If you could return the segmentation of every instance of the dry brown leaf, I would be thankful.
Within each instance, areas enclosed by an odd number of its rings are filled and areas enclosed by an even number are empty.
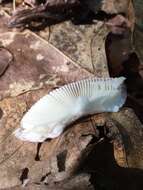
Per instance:
[[[46,85],[52,85],[52,87],[57,87],[57,86],[71,81],[75,81],[79,79],[85,78],[92,75],[92,74],[81,68],[50,44],[48,43],[29,31],[25,31],[27,32],[21,33],[13,32],[1,33],[0,38],[2,45],[6,48],[13,54],[14,60],[14,64],[11,65],[0,81],[0,87],[1,85],[0,94],[1,98],[8,96],[16,96],[22,93],[26,92],[30,90],[34,90],[42,88]]]
[[[127,12],[130,1],[131,0],[117,0],[119,1],[115,0],[103,0],[102,3],[102,7],[101,9],[107,13],[110,14],[126,13],[124,14],[128,13]]]
[[[143,140],[142,142],[143,136],[143,126],[133,111],[132,109],[127,108],[125,109],[124,109],[120,112],[111,114],[111,117],[115,122],[118,127],[118,128],[122,135],[123,141],[125,147],[126,157],[125,161],[126,160],[128,167],[132,168],[136,168],[143,169]],[[117,161],[118,163],[118,160]],[[120,163],[120,160],[119,161]]]
[[[83,67],[87,70],[92,72],[96,76],[108,76],[108,70],[106,61],[105,46],[105,40],[108,33],[109,32],[103,22],[98,22],[94,24],[88,25],[74,25],[70,22],[66,22],[50,27],[50,37],[46,39],[61,51],[68,56],[77,63]]]

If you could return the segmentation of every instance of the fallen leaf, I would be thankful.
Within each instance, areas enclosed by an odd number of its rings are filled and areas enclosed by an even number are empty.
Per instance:
[[[74,25],[70,22],[66,22],[50,27],[50,37],[45,39],[47,40],[65,54],[81,66],[85,68],[87,70],[93,73],[94,75],[99,77],[104,76],[108,76],[108,72],[106,59],[105,48],[105,40],[108,33],[109,32],[103,22],[97,22],[97,24],[87,25],[77,25],[79,26]]]
[[[34,90],[38,89],[43,88],[44,85],[53,85],[53,87],[57,87],[59,85],[80,79],[85,78],[92,75],[92,74],[76,65],[73,61],[60,52],[53,46],[33,33],[29,31],[25,31],[24,33],[10,32],[0,34],[0,39],[3,46],[9,50],[13,54],[14,58],[14,62],[9,69],[1,79],[0,82],[1,89],[0,90],[0,94],[1,98],[9,96],[16,96],[30,90]]]
[[[143,144],[142,140],[143,136],[143,126],[133,111],[134,110],[128,109],[130,108],[125,108],[120,112],[111,114],[111,118],[114,120],[118,127],[122,135],[126,155],[125,159],[127,162],[128,167],[132,168],[136,168],[143,169],[143,159],[142,161],[143,153]],[[118,160],[117,161],[118,163]]]
[[[127,12],[130,1],[131,0],[117,0],[119,1],[115,0],[103,0],[102,3],[102,11],[104,11],[109,14],[113,14],[124,13],[126,14]]]

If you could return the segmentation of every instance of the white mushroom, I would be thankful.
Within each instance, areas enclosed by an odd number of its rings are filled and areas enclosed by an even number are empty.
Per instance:
[[[123,76],[119,78],[94,78],[86,79],[65,85],[57,89],[52,91],[47,95],[42,98],[32,106],[30,110],[25,114],[21,121],[21,126],[14,133],[16,137],[20,139],[25,141],[38,142],[42,142],[48,138],[53,138],[57,137],[62,133],[66,126],[83,116],[104,112],[117,112],[124,103],[126,99],[126,89],[123,83],[125,79]]]

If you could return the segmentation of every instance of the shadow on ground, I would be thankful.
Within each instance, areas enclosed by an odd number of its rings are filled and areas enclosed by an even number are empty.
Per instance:
[[[143,110],[143,79],[140,73],[141,64],[139,59],[136,53],[132,51],[130,42],[130,34],[128,33],[125,35],[120,36],[118,35],[114,35],[110,33],[107,38],[106,41],[106,53],[108,62],[109,72],[111,77],[117,77],[122,76],[126,77],[126,83],[128,94],[128,96],[126,104],[127,107],[131,107],[142,122],[143,122],[143,114],[142,116]]]
[[[143,170],[134,168],[124,168],[119,166],[116,161],[114,157],[113,146],[108,140],[106,140],[102,142],[98,144],[97,143],[96,149],[93,150],[83,164],[81,168],[83,168],[80,170],[87,171],[91,174],[91,181],[94,186],[96,190],[125,190],[123,189],[137,190],[142,189],[143,185]]]

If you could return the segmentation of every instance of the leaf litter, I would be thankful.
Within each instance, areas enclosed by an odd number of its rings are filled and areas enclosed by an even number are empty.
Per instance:
[[[109,180],[113,178],[120,189],[128,188],[133,189],[135,181],[137,188],[142,178],[142,173],[140,169],[143,169],[142,156],[142,125],[132,110],[128,108],[122,110],[118,113],[112,114],[101,114],[94,116],[90,119],[86,118],[74,124],[77,127],[70,127],[62,136],[57,139],[43,143],[38,150],[38,145],[27,142],[23,143],[14,138],[11,134],[18,126],[22,116],[31,106],[35,102],[41,97],[46,94],[52,89],[69,82],[74,81],[91,76],[101,76],[116,75],[125,74],[127,78],[127,86],[129,90],[129,94],[135,92],[131,87],[135,78],[130,81],[130,72],[138,76],[138,70],[136,73],[134,65],[128,66],[130,58],[135,57],[129,44],[132,37],[128,39],[124,35],[125,28],[133,28],[133,23],[127,20],[128,15],[129,1],[112,1],[102,1],[103,4],[90,12],[99,12],[97,17],[101,19],[101,15],[105,15],[103,19],[92,24],[86,25],[76,26],[68,21],[51,26],[46,30],[50,31],[50,37],[45,33],[37,32],[38,35],[28,30],[22,32],[17,29],[9,29],[7,26],[8,21],[6,16],[1,16],[0,38],[4,49],[11,53],[13,62],[7,68],[0,79],[0,94],[1,98],[0,105],[1,110],[0,119],[1,130],[0,137],[1,160],[0,187],[7,189],[20,189],[22,184],[20,178],[25,168],[27,168],[28,172],[26,188],[32,189],[47,188],[47,183],[51,189],[57,188],[67,189],[68,182],[67,178],[70,176],[72,183],[81,187],[82,182],[91,186],[87,188],[93,188],[89,182],[89,176],[77,176],[79,184],[77,182],[76,177],[72,179],[76,170],[81,167],[81,163],[87,160],[94,166],[98,165],[93,172],[97,172],[96,176],[92,174],[90,178],[99,179],[99,184],[92,183],[100,189],[101,185],[115,189],[115,184]],[[94,150],[102,149],[105,141],[107,146],[113,143],[113,150],[112,154],[119,166],[114,165],[112,170],[115,176],[107,175],[106,167],[104,167],[100,175],[99,168],[104,166],[104,161],[99,165],[97,160],[92,162],[90,154]],[[108,42],[107,36],[109,32],[116,33],[113,35],[123,34],[123,40],[121,43],[119,36],[117,41],[112,38],[114,46],[110,47],[111,56],[105,50],[105,41]],[[119,45],[120,42],[121,61],[114,65],[109,63],[116,63],[117,59],[112,60],[112,50]],[[65,161],[61,162],[65,165],[63,172],[59,172],[60,167],[59,155],[63,155],[67,150]],[[91,157],[104,158],[104,151],[108,156],[107,148]],[[139,101],[137,108],[136,96],[134,109],[137,109],[136,114],[141,105]],[[108,14],[111,19],[106,19],[106,14],[101,14],[100,9]],[[126,180],[129,177],[131,183],[126,183],[122,177],[123,173]],[[121,25],[116,25],[118,18],[122,20]],[[46,181],[41,181],[42,176],[47,176]],[[34,160],[38,151],[39,161]],[[109,177],[107,185],[104,175]],[[90,15],[87,13],[83,15],[82,19]],[[109,142],[105,140],[110,135]],[[121,28],[123,23],[125,23],[125,27]],[[111,28],[107,28],[107,24],[111,26]],[[122,66],[119,63],[125,62]],[[87,169],[92,173],[91,168]],[[38,5],[34,5],[36,10]],[[115,65],[117,70],[113,69]],[[141,78],[139,82],[141,87]],[[133,100],[129,105],[133,104]],[[109,164],[111,166],[114,161]],[[137,168],[136,172],[133,168]],[[108,72],[107,62],[109,67]],[[119,177],[118,173],[122,174]],[[124,21],[124,14],[126,15]],[[119,53],[118,50],[115,55]],[[108,59],[106,61],[106,54]],[[106,25],[103,24],[107,21]],[[132,174],[135,173],[136,177]]]

